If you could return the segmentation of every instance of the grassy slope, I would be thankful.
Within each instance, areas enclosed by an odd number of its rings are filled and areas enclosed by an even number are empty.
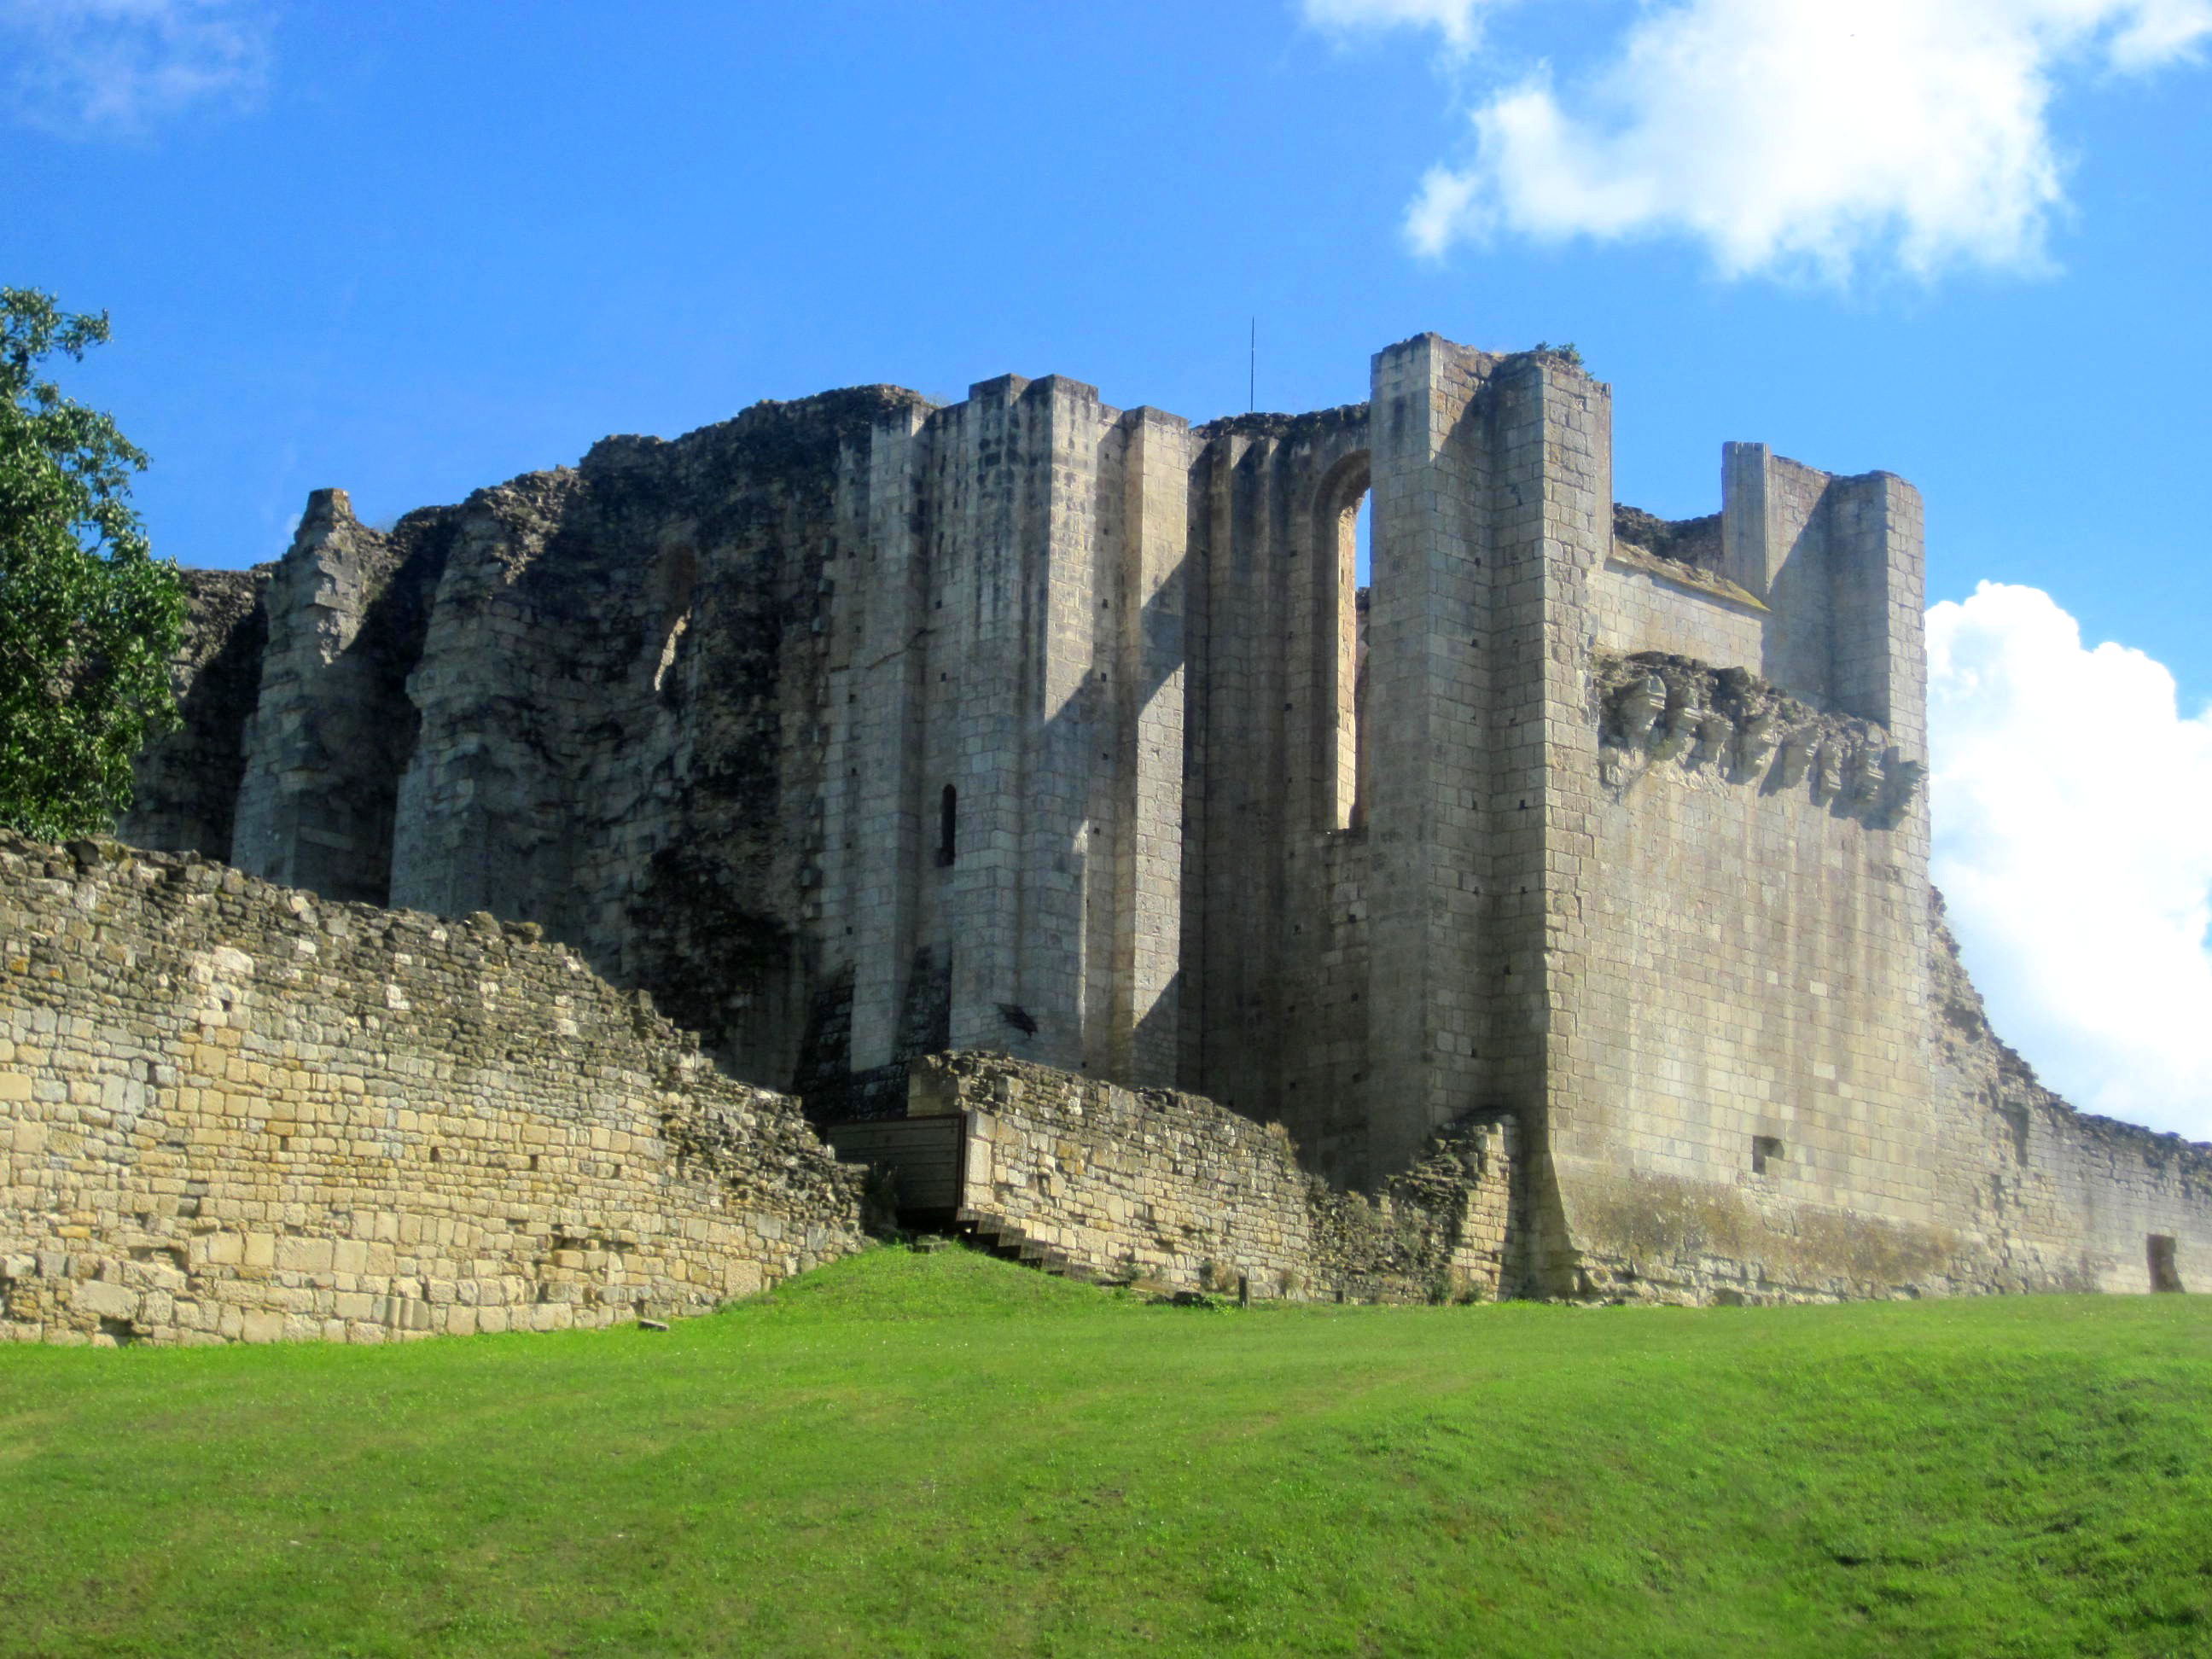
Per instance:
[[[1334,1309],[1199,1311],[1143,1307],[975,1256],[884,1251],[842,1263],[758,1304],[674,1329],[477,1338],[380,1349],[0,1350],[0,1653],[1488,1653],[1536,1655],[2212,1654],[2212,1298],[2030,1299],[1792,1310]]]

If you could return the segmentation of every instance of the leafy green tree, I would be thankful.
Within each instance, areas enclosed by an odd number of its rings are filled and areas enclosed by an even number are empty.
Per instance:
[[[107,318],[62,313],[49,294],[0,288],[0,823],[49,840],[106,829],[131,804],[132,757],[152,738],[174,726],[178,716],[168,671],[185,612],[182,585],[173,563],[152,560],[140,520],[128,503],[128,476],[147,462],[107,415],[67,398],[38,371],[41,360],[58,351],[79,361],[87,347],[108,340]]]

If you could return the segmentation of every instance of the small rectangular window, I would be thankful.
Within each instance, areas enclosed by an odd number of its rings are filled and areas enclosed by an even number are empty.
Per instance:
[[[1770,1166],[1784,1161],[1785,1155],[1784,1143],[1778,1138],[1763,1135],[1754,1135],[1752,1143],[1752,1170],[1754,1174],[1770,1173]]]

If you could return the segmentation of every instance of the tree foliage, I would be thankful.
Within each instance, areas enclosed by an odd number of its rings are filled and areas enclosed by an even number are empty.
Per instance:
[[[0,288],[0,823],[49,839],[106,829],[130,805],[132,758],[149,739],[176,724],[169,661],[180,637],[185,602],[174,563],[154,562],[138,517],[128,503],[128,477],[147,462],[107,415],[67,398],[39,370],[42,360],[58,351],[74,361],[109,337],[107,318],[62,313],[49,294]]]

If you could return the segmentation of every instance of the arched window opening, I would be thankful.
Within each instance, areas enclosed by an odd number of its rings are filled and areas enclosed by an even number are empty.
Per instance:
[[[937,851],[937,863],[941,866],[950,866],[955,862],[957,842],[957,799],[955,787],[948,783],[942,790],[939,805],[939,833]]]

